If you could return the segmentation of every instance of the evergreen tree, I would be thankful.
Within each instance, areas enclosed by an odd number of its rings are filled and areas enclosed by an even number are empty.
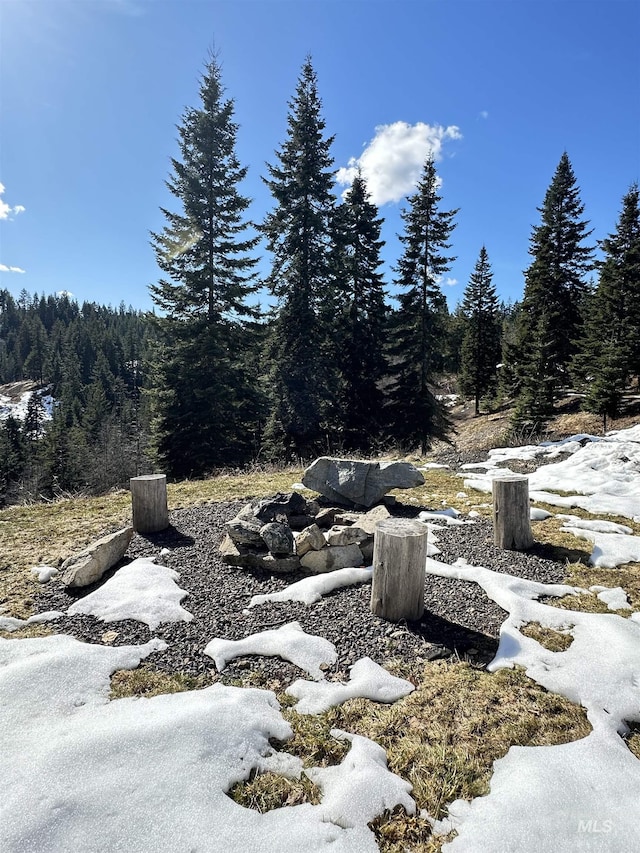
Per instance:
[[[336,212],[334,269],[336,298],[336,341],[335,361],[338,389],[334,419],[345,449],[365,451],[381,436],[383,399],[381,383],[386,373],[386,361],[383,350],[387,310],[382,280],[380,251],[385,242],[379,240],[382,222],[369,198],[364,178],[358,173],[342,204]]]
[[[572,166],[565,151],[561,158],[541,208],[541,223],[533,228],[529,251],[534,259],[525,273],[525,288],[518,319],[516,342],[511,354],[514,361],[519,417],[534,422],[538,428],[551,413],[559,390],[567,381],[567,371],[581,331],[581,305],[588,291],[585,275],[593,266],[593,247],[583,245],[592,231],[587,230],[588,221],[581,219],[584,211]],[[537,400],[535,414],[527,409],[528,398]],[[538,383],[540,387],[534,390],[532,382]]]
[[[258,401],[243,369],[243,340],[240,331],[243,321],[255,314],[246,301],[256,289],[252,268],[257,261],[250,254],[257,240],[247,236],[248,222],[243,218],[250,201],[240,194],[239,186],[246,174],[235,153],[237,129],[233,100],[225,100],[218,61],[211,57],[200,82],[201,108],[187,108],[178,129],[181,159],[172,159],[173,174],[166,185],[182,206],[181,212],[162,211],[168,223],[161,233],[151,234],[157,262],[167,277],[151,287],[152,298],[165,315],[153,318],[162,339],[160,360],[156,362],[154,398],[156,441],[159,456],[175,476],[199,475],[220,464],[245,462],[251,450],[248,433]]]
[[[638,185],[633,184],[623,198],[621,212],[615,231],[600,243],[605,258],[598,263],[599,279],[595,293],[588,301],[585,313],[585,332],[577,355],[574,360],[574,375],[587,382],[587,395],[585,403],[587,410],[602,415],[606,426],[607,417],[613,418],[619,415],[624,392],[631,376],[640,374],[640,210]]]
[[[330,258],[332,218],[335,201],[332,191],[333,177],[330,147],[334,137],[324,137],[325,123],[321,115],[321,103],[317,89],[317,78],[309,57],[302,68],[294,97],[289,103],[288,138],[276,153],[278,164],[268,166],[269,177],[264,180],[275,200],[275,207],[262,226],[273,261],[267,283],[277,302],[267,354],[271,368],[269,378],[270,414],[265,434],[266,450],[272,455],[308,457],[318,451],[329,394],[323,355],[327,355],[326,313],[322,311],[322,302],[330,297]]]
[[[464,294],[462,305],[462,310],[465,320],[465,328],[461,351],[460,389],[462,394],[473,396],[475,401],[475,414],[479,415],[480,399],[496,387],[501,350],[501,323],[499,306],[496,291],[492,281],[492,274],[487,251],[483,245]]]
[[[422,454],[433,438],[445,438],[450,427],[443,405],[435,397],[430,387],[435,372],[442,364],[443,336],[447,314],[446,301],[439,284],[442,275],[448,271],[454,258],[444,253],[450,248],[449,237],[455,225],[453,220],[457,210],[439,211],[438,181],[433,157],[428,156],[416,192],[409,199],[409,208],[402,213],[406,232],[400,237],[404,250],[396,268],[396,284],[403,291],[398,298],[400,304],[395,319],[394,342],[390,350],[393,378],[389,397],[390,419],[394,434],[401,445],[408,448],[419,447]]]
[[[11,500],[23,475],[27,457],[26,443],[22,434],[19,423],[13,416],[9,415],[0,425],[0,507]]]

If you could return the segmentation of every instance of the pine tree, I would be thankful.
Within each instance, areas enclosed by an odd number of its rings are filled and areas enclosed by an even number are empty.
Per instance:
[[[461,355],[460,391],[463,395],[473,395],[475,403],[475,415],[479,414],[481,398],[496,387],[501,350],[501,320],[497,294],[492,281],[492,274],[487,251],[483,245],[464,294],[462,305],[462,312],[465,319]]]
[[[256,313],[248,306],[247,299],[256,289],[252,269],[257,260],[250,254],[257,240],[246,236],[248,223],[243,216],[250,202],[238,191],[248,169],[241,167],[235,152],[238,125],[233,121],[234,101],[225,99],[219,62],[211,56],[200,82],[200,109],[187,108],[178,129],[181,159],[172,159],[173,174],[166,185],[181,205],[180,213],[162,209],[167,223],[162,232],[151,234],[158,265],[167,277],[150,288],[154,301],[164,314],[153,319],[161,338],[161,357],[155,364],[154,406],[156,443],[159,456],[175,476],[199,475],[219,464],[245,462],[251,452],[248,431],[257,404],[247,406],[247,400],[258,400],[242,368],[243,342],[240,330],[244,321]]]
[[[262,228],[274,260],[267,283],[277,302],[268,349],[270,413],[265,435],[266,451],[271,454],[307,458],[318,450],[329,396],[326,372],[323,368],[323,357],[326,353],[326,315],[322,310],[322,302],[327,299],[331,283],[330,273],[331,223],[334,208],[332,160],[329,150],[334,137],[324,137],[325,123],[322,117],[316,75],[309,57],[302,68],[294,97],[289,103],[288,137],[277,153],[277,165],[268,165],[269,177],[264,180],[275,200],[275,208],[266,218]]]
[[[622,199],[622,208],[615,231],[600,243],[605,258],[598,263],[599,278],[596,290],[588,302],[585,314],[585,332],[573,364],[574,374],[585,382],[587,390],[585,405],[588,411],[602,415],[606,426],[606,418],[616,418],[620,413],[623,395],[631,376],[640,374],[640,210],[638,185],[634,183]]]
[[[403,291],[398,298],[400,304],[395,319],[395,330],[390,355],[394,363],[392,368],[393,376],[389,399],[390,419],[394,435],[401,445],[408,448],[419,446],[421,454],[426,451],[432,438],[445,438],[450,427],[443,405],[435,397],[430,387],[434,373],[440,365],[443,346],[443,334],[447,312],[446,301],[439,284],[442,275],[448,271],[454,258],[444,253],[450,248],[449,237],[455,225],[453,219],[458,210],[439,211],[438,181],[433,157],[428,156],[416,192],[409,199],[409,208],[402,213],[406,231],[400,238],[405,249],[396,268],[396,284]]]
[[[565,151],[561,158],[541,208],[541,223],[533,228],[529,251],[534,259],[525,273],[525,290],[519,314],[516,344],[512,352],[515,362],[516,390],[519,395],[518,405],[519,417],[530,420],[525,398],[537,400],[534,421],[540,426],[551,413],[559,390],[567,381],[567,371],[581,331],[581,305],[588,291],[585,275],[593,266],[593,248],[583,244],[591,233],[587,228],[588,221],[581,219],[584,211],[572,166]],[[541,385],[536,391],[532,386],[535,381]]]
[[[336,311],[335,362],[339,391],[336,397],[335,421],[339,424],[344,449],[365,451],[381,436],[382,426],[383,393],[381,383],[386,373],[386,361],[384,353],[384,335],[387,311],[382,277],[380,251],[384,243],[380,238],[382,221],[375,206],[369,199],[365,180],[359,172],[336,213],[334,275],[337,298]]]

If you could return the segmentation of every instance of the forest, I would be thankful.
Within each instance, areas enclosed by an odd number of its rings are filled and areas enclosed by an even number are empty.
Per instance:
[[[626,392],[637,384],[640,373],[640,206],[638,184],[631,184],[622,196],[618,220],[601,240],[592,235],[568,153],[563,151],[532,226],[522,299],[515,305],[501,303],[492,281],[490,246],[479,246],[476,265],[456,310],[450,311],[440,284],[455,258],[455,226],[460,212],[443,204],[435,161],[428,155],[416,190],[405,201],[400,253],[388,282],[381,271],[381,218],[359,173],[344,197],[336,197],[330,135],[326,131],[316,75],[309,57],[302,67],[288,111],[288,133],[263,177],[274,202],[263,223],[251,223],[246,214],[251,201],[240,193],[246,169],[237,158],[233,99],[226,98],[219,63],[210,57],[200,82],[200,104],[185,111],[178,127],[180,157],[173,159],[167,185],[176,202],[174,210],[163,209],[164,228],[150,237],[162,278],[151,286],[153,312],[76,302],[64,293],[54,296],[0,293],[0,385],[30,379],[42,390],[31,396],[24,421],[11,416],[0,422],[0,504],[86,492],[101,493],[155,467],[175,478],[202,477],[220,469],[272,462],[307,461],[320,454],[425,453],[435,440],[451,439],[451,424],[437,386],[448,376],[460,394],[473,400],[476,413],[513,402],[513,429],[539,435],[568,387],[582,391],[584,408],[607,419],[620,415]],[[269,273],[260,279],[256,271],[260,240],[269,256]],[[257,292],[267,287],[272,299],[268,310],[257,307]],[[42,395],[55,398],[51,418],[45,415]]]

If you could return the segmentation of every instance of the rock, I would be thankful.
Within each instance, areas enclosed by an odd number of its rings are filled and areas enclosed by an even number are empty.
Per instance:
[[[375,527],[378,522],[387,519],[391,515],[386,506],[381,505],[373,508],[359,518],[358,523],[359,527],[368,534],[373,535],[375,532]]]
[[[374,538],[371,537],[364,542],[361,542],[359,545],[364,561],[365,565],[371,565],[373,561],[374,542]]]
[[[336,508],[334,507],[321,508],[315,515],[315,522],[318,527],[322,529],[331,527],[334,523],[336,515]]]
[[[369,507],[381,500],[386,493],[394,489],[410,488],[424,484],[424,477],[412,464],[405,462],[369,462],[323,457],[319,457],[305,471],[301,481],[308,488],[313,489],[329,499],[345,505],[355,504]]]
[[[268,554],[263,558],[261,568],[272,574],[288,574],[300,570],[301,566],[300,560],[297,556],[279,557]]]
[[[334,523],[340,525],[347,525],[358,524],[363,513],[357,512],[342,512],[336,512],[334,520]]]
[[[308,552],[300,558],[301,565],[313,574],[324,573],[343,568],[363,566],[363,560],[362,553],[357,545],[353,544],[345,546],[327,547],[321,550]]]
[[[240,515],[230,521],[225,523],[225,528],[228,534],[237,545],[247,545],[257,547],[262,547],[264,543],[260,534],[263,524],[257,518],[244,516]]]
[[[294,554],[294,539],[291,529],[288,525],[278,522],[269,522],[260,529],[260,535],[269,550],[275,557],[290,556]]]
[[[326,546],[326,540],[321,530],[316,524],[312,524],[303,530],[296,539],[296,553],[300,557],[312,550],[320,550]]]
[[[293,530],[297,531],[301,531],[315,522],[315,516],[313,515],[303,514],[305,515],[290,515],[288,518],[289,527]]]
[[[277,493],[271,497],[257,501],[253,507],[253,515],[264,523],[275,521],[287,521],[288,517],[292,515],[303,515],[307,514],[307,502],[299,493],[295,492],[289,493]]]
[[[287,574],[300,570],[300,562],[297,556],[275,557],[264,550],[260,551],[250,550],[246,546],[236,545],[228,534],[223,540],[220,547],[221,558],[224,563],[239,568],[262,569],[272,574]]]
[[[325,538],[329,546],[344,546],[358,543],[367,538],[367,533],[359,527],[354,525],[350,526],[345,526],[335,525],[325,534]]]
[[[99,539],[82,551],[66,560],[61,567],[61,582],[66,586],[75,588],[87,586],[99,580],[104,574],[121,560],[127,549],[133,535],[133,527],[127,527]]]

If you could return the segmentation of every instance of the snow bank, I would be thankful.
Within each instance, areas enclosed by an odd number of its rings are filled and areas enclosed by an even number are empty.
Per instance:
[[[53,610],[34,615],[26,619],[22,619],[14,617],[4,616],[0,615],[0,630],[10,632],[30,625],[58,619],[64,616],[63,612]]]
[[[291,622],[277,629],[257,633],[237,641],[218,638],[211,640],[205,648],[203,653],[214,659],[217,670],[222,671],[230,660],[245,655],[255,655],[276,656],[289,661],[305,671],[314,679],[323,679],[322,664],[332,665],[337,659],[337,653],[334,645],[322,637],[305,633],[298,622]]]
[[[598,598],[608,605],[609,610],[632,609],[628,602],[627,595],[623,588],[620,587],[610,588],[598,585],[594,585],[589,588],[590,591],[596,593]]]
[[[75,602],[67,611],[68,615],[85,614],[94,616],[103,621],[108,622],[132,619],[146,623],[153,632],[162,623],[193,620],[193,615],[180,606],[180,601],[187,596],[187,592],[176,585],[179,575],[176,571],[156,564],[148,558],[139,558],[121,568],[97,590]]]
[[[640,764],[618,735],[628,732],[627,721],[640,721],[640,621],[611,614],[593,614],[555,608],[535,600],[542,595],[566,595],[571,587],[540,584],[460,563],[451,566],[427,560],[428,573],[476,582],[510,615],[501,627],[499,649],[488,670],[523,666],[528,676],[544,687],[584,706],[593,730],[588,737],[574,743],[543,747],[512,747],[505,757],[495,762],[489,795],[468,802],[459,800],[449,805],[449,819],[436,823],[433,830],[443,833],[455,828],[459,835],[442,850],[472,853],[482,850],[503,853],[520,850],[554,853],[560,850],[608,850],[633,851],[640,849],[640,826],[637,819],[637,793],[640,788]],[[520,626],[535,621],[545,627],[570,633],[574,640],[567,650],[553,653],[519,631]]]
[[[613,568],[631,562],[640,561],[640,537],[616,533],[603,533],[582,527],[563,526],[561,529],[579,538],[594,543],[594,547],[589,560],[591,566],[606,568]]]
[[[256,595],[251,598],[249,605],[251,607],[268,602],[294,601],[310,605],[319,601],[325,595],[337,589],[347,586],[371,581],[373,572],[373,567],[366,568],[346,568],[323,574],[305,578],[288,586],[284,589],[278,592]]]
[[[391,703],[407,695],[415,689],[412,683],[392,675],[368,657],[364,657],[350,667],[350,679],[348,683],[320,681],[316,683],[298,679],[284,691],[299,700],[294,707],[299,714],[319,714],[331,707],[341,704],[351,698],[365,698],[380,702]]]
[[[265,814],[237,805],[225,792],[257,771],[271,770],[288,775],[300,774],[301,760],[274,749],[269,740],[285,741],[292,731],[282,716],[273,692],[215,685],[201,691],[108,701],[111,672],[136,666],[141,659],[166,645],[156,639],[140,647],[93,646],[62,635],[31,640],[0,640],[0,702],[4,718],[0,733],[4,772],[0,776],[0,849],[5,853],[76,853],[81,850],[162,853],[191,850],[207,853],[319,852],[378,853],[375,838],[365,823],[384,810],[400,805],[413,812],[410,785],[388,771],[382,749],[367,739],[334,732],[353,741],[351,749],[341,766],[308,771],[323,791],[322,803],[280,808]]]
[[[464,487],[491,493],[493,479],[514,473],[507,468],[496,467],[498,463],[511,459],[536,459],[543,453],[571,451],[571,455],[562,461],[541,466],[529,476],[529,491],[531,499],[563,507],[580,507],[592,513],[607,513],[640,519],[640,430],[635,428],[599,439],[593,436],[577,436],[572,438],[590,442],[583,446],[576,440],[569,439],[550,445],[530,446],[490,451],[488,461],[481,466],[468,466]],[[479,467],[487,469],[481,472],[468,470]],[[569,495],[557,495],[557,491],[569,492]]]

